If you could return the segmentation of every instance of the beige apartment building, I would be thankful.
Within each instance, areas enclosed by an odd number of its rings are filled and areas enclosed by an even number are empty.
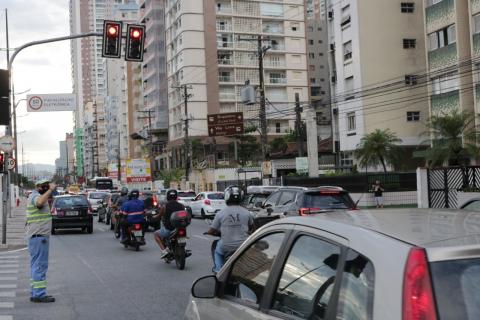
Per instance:
[[[330,56],[331,92],[334,140],[334,147],[337,157],[337,165],[350,167],[355,164],[354,152],[363,137],[376,129],[390,129],[402,140],[401,145],[405,153],[404,164],[406,168],[412,168],[421,163],[421,159],[414,158],[412,154],[426,137],[422,136],[426,129],[424,125],[429,115],[428,92],[425,73],[427,68],[425,48],[423,0],[397,1],[373,0],[368,1],[356,0],[335,1],[327,0],[327,12]]]
[[[239,111],[243,112],[246,123],[258,126],[259,105],[244,106],[240,98],[240,92],[246,81],[255,86],[259,84],[257,36],[261,35],[263,39],[262,44],[267,49],[264,59],[264,71],[267,105],[268,133],[270,137],[287,133],[294,125],[294,113],[295,93],[299,94],[301,103],[305,105],[309,101],[305,30],[306,30],[304,0],[283,0],[275,1],[205,0],[189,1],[167,0],[165,12],[166,46],[168,89],[168,105],[169,141],[170,153],[168,163],[174,166],[182,165],[185,113],[189,120],[189,136],[201,139],[204,144],[216,145],[216,157],[220,159],[225,157],[226,149],[220,146],[230,144],[230,139],[208,138],[206,118],[208,114]],[[182,85],[188,88],[188,109],[186,113]]]

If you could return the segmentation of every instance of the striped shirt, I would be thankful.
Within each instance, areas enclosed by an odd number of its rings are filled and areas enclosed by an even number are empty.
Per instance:
[[[50,235],[52,226],[52,218],[49,207],[48,202],[44,204],[44,206],[40,208],[36,207],[36,202],[40,196],[40,193],[35,189],[31,194],[28,199],[27,206],[27,213],[26,234],[27,238],[31,238],[34,235],[43,235],[47,236]]]

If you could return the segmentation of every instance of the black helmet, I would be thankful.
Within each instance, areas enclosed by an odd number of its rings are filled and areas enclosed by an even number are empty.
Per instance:
[[[128,188],[126,187],[122,187],[120,193],[121,196],[125,196],[128,195]]]
[[[178,194],[176,190],[172,189],[170,190],[168,190],[167,193],[166,197],[167,201],[169,201],[176,200],[178,196]]]
[[[129,194],[129,198],[130,200],[133,199],[138,199],[140,194],[139,190],[135,189],[131,190]]]
[[[227,205],[236,205],[240,204],[243,198],[243,193],[241,189],[239,187],[235,186],[230,186],[225,189],[224,194],[224,198]]]

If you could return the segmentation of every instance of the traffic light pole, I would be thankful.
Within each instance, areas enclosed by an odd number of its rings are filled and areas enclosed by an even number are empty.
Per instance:
[[[29,47],[37,45],[62,41],[90,37],[103,37],[102,33],[90,32],[92,33],[85,33],[61,37],[51,38],[27,43],[17,48],[13,53],[11,57],[9,57],[9,49],[8,36],[7,39],[7,57],[8,63],[7,68],[9,76],[8,78],[10,87],[9,106],[9,123],[5,130],[5,136],[12,136],[12,121],[11,117],[14,98],[13,94],[12,67],[14,61],[17,55],[23,50]],[[6,244],[7,222],[7,216],[11,215],[10,187],[10,175],[8,171],[5,171],[2,178],[3,197],[2,202],[3,207],[2,218],[2,244]],[[10,155],[10,152],[4,152],[4,158],[7,162]],[[6,32],[8,33],[8,19]]]

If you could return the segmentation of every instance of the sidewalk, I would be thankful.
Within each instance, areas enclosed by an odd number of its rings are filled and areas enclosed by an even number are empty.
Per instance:
[[[26,247],[25,229],[26,215],[26,205],[27,199],[22,197],[21,202],[19,207],[12,207],[12,216],[11,218],[7,216],[7,239],[6,244],[0,244],[0,251],[7,251]],[[0,227],[1,225],[1,216],[0,218]],[[0,233],[1,235],[1,228]]]

